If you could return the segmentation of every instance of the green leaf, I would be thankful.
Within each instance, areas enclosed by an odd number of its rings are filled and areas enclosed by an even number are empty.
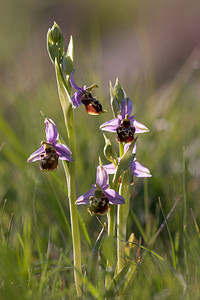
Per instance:
[[[128,218],[129,210],[129,205],[131,193],[130,188],[130,177],[129,170],[128,170],[123,173],[122,181],[120,185],[120,188],[119,192],[121,196],[125,198],[125,204],[123,206],[123,216],[126,220]]]
[[[74,58],[73,49],[73,39],[71,35],[70,40],[68,46],[67,53],[64,54],[62,60],[62,68],[64,72],[68,75],[70,75],[74,68],[74,61],[73,56]],[[67,79],[68,81],[68,77],[67,75]]]
[[[120,106],[119,104],[113,88],[112,85],[111,80],[110,83],[110,89],[111,105],[114,117],[117,117],[118,113],[119,115],[120,110]]]
[[[122,101],[125,97],[125,93],[119,82],[118,78],[117,77],[116,82],[114,88],[114,93],[116,98],[117,98],[119,104],[120,106]]]
[[[71,127],[72,121],[70,116],[74,114],[71,114],[72,107],[71,102],[71,98],[65,81],[61,70],[58,64],[57,59],[55,59],[55,68],[57,83],[58,88],[58,92],[62,109],[63,111],[65,122],[68,132],[68,134]]]
[[[129,263],[117,273],[111,281],[109,285],[107,295],[106,295],[109,299],[109,297],[117,294],[121,294],[122,291],[125,283],[128,272],[129,271],[130,263]]]
[[[114,188],[116,186],[119,179],[119,178],[124,171],[128,169],[133,161],[135,154],[133,153],[133,149],[137,139],[137,136],[132,143],[130,145],[128,149],[121,158],[118,165],[116,169],[115,175],[113,179],[113,184]]]
[[[70,36],[70,40],[68,46],[67,52],[67,56],[69,56],[73,62],[74,59],[73,48],[73,38],[74,37]]]
[[[116,258],[115,257],[116,253],[115,252],[115,248],[113,246],[115,243],[114,237],[111,235],[112,236],[107,236],[103,242],[102,247],[102,253],[104,257],[108,260],[112,267],[116,262]]]

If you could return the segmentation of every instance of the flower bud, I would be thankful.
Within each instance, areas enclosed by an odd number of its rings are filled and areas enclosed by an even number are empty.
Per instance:
[[[54,64],[55,61],[55,58],[58,58],[59,61],[60,54],[59,49],[57,45],[53,44],[54,45],[49,45],[48,47],[48,51],[50,58]]]
[[[117,77],[116,82],[114,88],[114,92],[116,96],[117,100],[119,104],[120,106],[122,101],[125,97],[125,94],[123,89],[120,84],[118,79]]]
[[[107,159],[112,162],[116,165],[117,165],[118,161],[117,155],[115,151],[112,148],[111,142],[110,139],[108,139],[105,135],[104,133],[105,144],[104,149],[104,154]]]
[[[62,58],[62,70],[68,75],[70,75],[74,68],[73,63],[73,62],[70,56],[64,55]]]
[[[121,108],[121,102],[124,98],[124,92],[122,88],[119,83],[118,79],[116,79],[116,82],[114,87],[113,89],[112,85],[110,81],[110,91],[111,101],[111,105],[114,117],[116,117],[120,112]]]
[[[52,28],[48,30],[47,35],[47,48],[50,58],[53,63],[55,62],[55,59],[57,56],[58,62],[63,55],[64,45],[64,38],[61,31],[59,27],[55,22]]]
[[[54,24],[52,28],[50,29],[50,33],[51,39],[54,44],[59,45],[57,46],[61,49],[63,49],[64,45],[64,38],[60,29],[58,25],[54,22]]]

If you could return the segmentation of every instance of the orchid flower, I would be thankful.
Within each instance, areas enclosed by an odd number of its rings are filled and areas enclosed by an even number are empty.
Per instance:
[[[50,119],[49,118],[45,118],[46,128],[46,141],[41,142],[42,146],[37,150],[31,154],[27,161],[28,162],[33,162],[39,160],[40,160],[40,170],[42,171],[49,170],[53,170],[57,168],[58,166],[58,159],[63,160],[72,161],[72,156],[71,152],[67,146],[63,144],[57,143],[57,142],[59,135],[57,131],[55,123]]]
[[[133,104],[131,100],[128,98],[124,98],[121,103],[121,112],[118,116],[118,117],[108,121],[102,124],[100,127],[101,130],[112,132],[117,132],[117,141],[121,143],[123,142],[128,143],[134,140],[134,133],[140,133],[147,132],[149,131],[147,127],[135,120],[135,118],[133,115],[131,116]]]
[[[108,174],[106,170],[103,165],[102,167],[101,165],[97,167],[96,182],[96,184],[92,185],[92,189],[91,189],[86,193],[78,198],[75,203],[78,205],[81,204],[90,204],[89,211],[91,215],[98,214],[104,214],[110,209],[108,203],[110,203],[116,205],[124,204],[125,202],[124,198],[118,194],[115,190],[108,188],[109,186],[109,179]]]
[[[92,92],[91,92],[93,88],[98,87],[97,85],[93,84],[92,86],[88,87],[87,88],[85,84],[83,87],[78,87],[74,80],[74,74],[75,70],[73,70],[70,75],[70,81],[73,88],[77,90],[74,94],[71,99],[73,109],[78,107],[82,104],[84,104],[87,113],[93,115],[97,115],[101,113],[102,113],[106,112],[102,110],[102,106],[101,104],[96,98],[92,97]]]

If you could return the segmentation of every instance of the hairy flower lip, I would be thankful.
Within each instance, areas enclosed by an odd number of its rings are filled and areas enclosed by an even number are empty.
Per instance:
[[[124,204],[125,202],[124,198],[115,191],[115,190],[108,188],[109,184],[109,180],[107,171],[106,170],[103,166],[98,166],[97,169],[96,180],[96,184],[93,184],[91,189],[86,193],[82,195],[76,200],[75,204],[79,205],[82,204],[89,204],[90,202],[90,197],[95,197],[95,191],[97,190],[101,190],[105,197],[108,199],[109,203],[116,205],[120,204]]]
[[[61,160],[73,161],[72,156],[72,154],[68,147],[65,145],[57,142],[59,135],[57,131],[55,123],[50,119],[46,117],[44,122],[46,125],[46,141],[42,141],[42,146],[30,155],[28,159],[27,158],[27,162],[33,162],[39,160],[41,160],[41,155],[45,155],[46,153],[46,149],[48,148],[52,148],[52,150],[56,151],[56,153],[59,157],[60,161]]]
[[[96,98],[92,96],[92,91],[93,89],[98,87],[98,85],[94,84],[88,87],[87,88],[85,84],[83,87],[79,87],[75,82],[74,77],[75,70],[73,70],[70,75],[70,81],[71,85],[76,91],[73,95],[71,99],[72,107],[75,108],[79,107],[82,103],[83,105],[84,103],[86,112],[91,115],[98,115],[102,113],[106,112],[106,111],[102,109],[102,105],[101,104]]]

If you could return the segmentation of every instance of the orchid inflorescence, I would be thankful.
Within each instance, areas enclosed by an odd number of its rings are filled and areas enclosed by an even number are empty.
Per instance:
[[[47,47],[50,58],[55,68],[58,88],[58,92],[68,134],[69,148],[65,145],[59,142],[59,135],[55,124],[50,118],[45,118],[46,130],[46,140],[41,142],[41,147],[30,155],[28,162],[40,161],[40,171],[52,171],[58,168],[58,161],[62,160],[67,179],[70,208],[72,232],[74,259],[74,266],[75,282],[78,296],[82,295],[81,259],[80,240],[77,209],[76,205],[85,204],[89,205],[88,210],[91,215],[102,214],[107,213],[108,217],[108,226],[114,227],[112,223],[115,220],[108,215],[114,207],[121,207],[129,201],[128,196],[123,193],[123,185],[128,175],[130,178],[129,184],[133,183],[133,176],[138,177],[151,177],[150,171],[136,160],[136,139],[135,134],[143,133],[149,131],[146,126],[135,120],[135,116],[132,114],[133,104],[130,98],[126,97],[125,93],[117,78],[115,86],[110,88],[111,98],[111,107],[115,118],[104,123],[100,126],[100,130],[115,133],[120,151],[120,155],[116,154],[109,139],[104,135],[106,143],[104,150],[105,157],[112,163],[103,165],[100,158],[96,173],[96,182],[89,191],[77,198],[75,188],[75,164],[76,160],[75,145],[75,130],[73,120],[73,109],[77,108],[83,104],[87,113],[91,115],[99,115],[105,112],[102,108],[101,104],[92,94],[93,89],[98,87],[95,83],[88,87],[85,85],[79,88],[74,79],[74,75],[75,71],[73,63],[73,41],[71,37],[67,52],[64,51],[64,39],[59,26],[55,23],[53,27],[47,32]],[[124,220],[122,224],[118,224],[118,229],[126,224],[126,220]],[[119,261],[123,255],[119,249],[118,259]],[[120,233],[118,236],[117,243],[121,244],[120,237]],[[72,96],[72,89],[76,90]],[[118,268],[121,266],[118,260]],[[112,230],[108,230],[110,235]],[[65,164],[66,160],[70,163]]]

